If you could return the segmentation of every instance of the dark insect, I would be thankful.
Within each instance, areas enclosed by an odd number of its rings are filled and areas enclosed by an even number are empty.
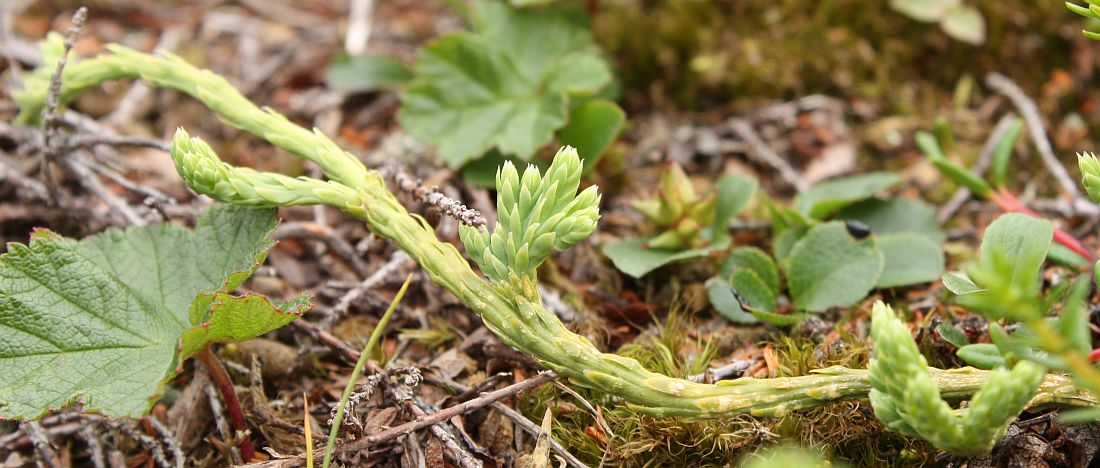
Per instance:
[[[871,228],[862,222],[854,220],[845,220],[845,226],[848,233],[855,238],[860,240],[867,237],[872,233]]]
[[[746,298],[740,294],[738,290],[732,287],[731,286],[731,290],[740,307],[744,310],[751,310],[752,306]]]

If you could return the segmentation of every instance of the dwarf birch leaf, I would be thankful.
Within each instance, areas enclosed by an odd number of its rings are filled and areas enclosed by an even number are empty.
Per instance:
[[[734,323],[747,324],[752,324],[759,323],[760,320],[743,310],[728,279],[720,277],[712,277],[706,283],[708,298],[711,304],[719,314]]]
[[[861,221],[871,228],[872,232],[879,236],[897,233],[916,233],[921,234],[936,243],[942,243],[945,237],[941,229],[933,207],[920,200],[900,197],[885,200],[877,198],[872,198],[844,208],[836,213],[836,219]]]
[[[953,273],[946,273],[941,278],[942,282],[946,289],[957,295],[964,295],[983,291],[983,289],[979,287],[967,278],[958,275]]]
[[[754,271],[747,269],[741,269],[734,273],[731,278],[730,283],[733,288],[746,302],[750,312],[757,311],[774,312],[776,309],[776,298],[775,293]]]
[[[955,39],[975,45],[979,45],[985,42],[985,22],[982,14],[976,7],[969,5],[958,5],[950,10],[941,23],[942,29],[950,36]]]
[[[35,419],[50,409],[57,409],[81,401],[85,411],[100,412],[115,417],[141,415],[158,399],[164,380],[173,374],[179,363],[180,336],[193,324],[190,312],[192,300],[236,287],[258,266],[273,243],[269,237],[276,224],[274,211],[218,206],[205,212],[193,232],[169,224],[110,231],[77,242],[43,230],[33,234],[29,245],[11,244],[0,260],[0,369],[0,418]]]
[[[734,249],[720,266],[721,277],[728,278],[741,269],[749,269],[758,276],[775,297],[779,293],[779,276],[777,268],[773,260],[762,250],[756,247],[747,246]]]
[[[945,265],[944,255],[939,245],[923,235],[916,233],[898,233],[877,236],[877,245],[884,256],[885,266],[876,283],[877,288],[886,288],[903,286],[934,281],[943,274]]]
[[[938,22],[945,18],[952,9],[956,8],[959,4],[961,0],[890,0],[889,4],[891,8],[909,17],[919,21],[928,22]]]
[[[901,177],[895,173],[887,172],[874,172],[865,174],[826,181],[815,185],[797,197],[794,202],[794,208],[802,215],[817,219],[821,219],[841,208],[872,197],[878,192],[901,182]]]
[[[481,1],[475,4],[475,30],[439,38],[422,49],[414,67],[414,79],[402,96],[399,117],[403,128],[417,139],[435,145],[448,164],[456,168],[492,149],[527,160],[565,124],[569,95],[591,95],[611,81],[611,73],[587,31],[578,21],[573,8],[554,6],[531,11],[513,9],[500,2]]]
[[[673,262],[706,256],[729,247],[732,239],[727,235],[721,235],[706,246],[684,250],[647,248],[644,244],[648,239],[639,238],[627,239],[617,243],[604,245],[602,251],[615,265],[619,270],[635,278],[640,278],[657,268]]]
[[[864,297],[875,285],[884,265],[884,256],[870,240],[858,241],[849,235],[842,222],[830,222],[816,226],[797,242],[791,250],[787,272],[789,289],[795,306],[801,310],[817,311],[833,307],[842,307],[852,305]]]

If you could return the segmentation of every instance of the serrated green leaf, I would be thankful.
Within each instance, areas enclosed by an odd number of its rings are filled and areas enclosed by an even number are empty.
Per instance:
[[[29,245],[9,244],[8,252],[0,257],[0,353],[0,418],[38,418],[46,411],[83,401],[85,411],[98,411],[113,417],[136,416],[145,412],[159,395],[163,381],[178,368],[181,334],[193,325],[189,304],[195,299],[237,287],[261,262],[273,243],[270,237],[276,223],[275,211],[219,206],[202,214],[194,232],[168,224],[122,231],[114,230],[76,242],[47,231],[36,231]]]
[[[570,113],[567,125],[560,130],[559,139],[561,144],[575,147],[584,162],[584,174],[588,173],[596,167],[604,152],[614,140],[623,127],[626,119],[625,113],[616,103],[606,100],[590,100],[579,106]]]
[[[877,246],[884,256],[885,266],[878,279],[875,287],[882,288],[896,287],[935,281],[944,273],[945,260],[943,252],[939,245],[922,234],[914,233],[896,233],[878,236],[876,240]]]
[[[800,310],[817,311],[829,308],[850,306],[865,297],[875,285],[884,267],[884,256],[870,240],[858,241],[850,235],[842,222],[829,222],[813,228],[795,244],[791,251],[787,273],[789,290],[796,308]]]
[[[826,181],[815,185],[805,192],[801,193],[794,201],[794,208],[803,215],[815,219],[822,219],[841,208],[872,197],[878,192],[893,186],[901,182],[901,176],[891,172],[873,172],[859,175]]]
[[[328,88],[335,90],[354,93],[371,91],[396,87],[408,82],[412,77],[411,71],[398,59],[388,56],[360,56],[350,57],[345,55],[334,58],[330,64],[325,77],[325,83]]]
[[[245,341],[278,329],[294,320],[310,307],[309,295],[303,295],[294,300],[279,306],[272,304],[269,299],[261,295],[251,294],[239,297],[220,292],[213,294],[204,294],[210,297],[208,319],[184,331],[180,343],[180,361],[186,360],[212,343]]]
[[[920,200],[901,197],[888,199],[872,198],[844,208],[837,212],[834,218],[840,220],[856,220],[862,222],[871,228],[872,232],[879,236],[900,233],[919,233],[937,244],[942,243],[945,237],[939,225],[934,207]]]
[[[964,295],[984,291],[968,279],[952,273],[947,273],[942,276],[941,279],[944,285],[948,290],[957,295]]]
[[[1000,367],[1007,367],[1007,362],[996,345],[988,343],[980,343],[966,345],[959,348],[956,353],[958,357],[969,364],[982,369],[994,369]]]
[[[475,30],[439,38],[420,50],[414,69],[415,78],[402,96],[399,118],[403,128],[419,140],[435,145],[449,165],[457,168],[495,147],[505,154],[527,160],[565,124],[569,95],[592,95],[612,79],[609,67],[599,54],[586,29],[578,23],[577,10],[562,6],[551,6],[534,11],[516,10],[501,2],[482,1],[475,4]]]
[[[754,272],[772,292],[772,296],[777,296],[779,291],[779,277],[778,270],[773,260],[762,250],[755,247],[748,246],[734,249],[720,266],[720,276],[724,278],[731,278],[733,274],[742,269],[747,269]]]
[[[979,45],[985,42],[985,25],[984,16],[975,6],[962,4],[964,5],[958,5],[950,10],[941,22],[942,29],[950,36],[955,39],[975,45]]]
[[[959,4],[961,0],[890,0],[890,7],[899,12],[915,20],[926,22],[937,22],[943,19],[948,13],[951,10]]]
[[[635,278],[640,278],[655,269],[674,262],[703,257],[725,249],[729,247],[731,240],[729,236],[720,236],[704,247],[683,250],[669,249],[651,249],[644,246],[648,239],[638,238],[627,239],[617,243],[607,244],[602,248],[602,252],[612,261],[619,270]]]

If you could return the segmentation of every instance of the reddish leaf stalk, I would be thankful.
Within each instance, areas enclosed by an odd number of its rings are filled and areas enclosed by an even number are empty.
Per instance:
[[[226,406],[232,424],[237,432],[245,435],[239,439],[239,447],[243,461],[247,464],[254,456],[254,450],[250,437],[246,433],[248,427],[238,398],[231,379],[227,371],[218,358],[214,354],[208,346],[196,356],[205,366],[216,384]]]
[[[995,191],[990,194],[990,200],[994,202],[1000,209],[1006,212],[1012,212],[1025,214],[1037,218],[1042,218],[1039,214],[1031,210],[1012,194],[1002,188]],[[1080,241],[1065,231],[1055,227],[1054,231],[1053,240],[1088,260],[1093,262],[1096,258],[1095,255]]]

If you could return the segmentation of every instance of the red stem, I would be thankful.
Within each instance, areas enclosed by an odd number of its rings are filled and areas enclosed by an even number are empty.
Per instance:
[[[254,449],[250,438],[246,433],[248,426],[233,384],[227,371],[218,358],[214,355],[209,346],[195,356],[205,365],[216,384],[226,406],[232,424],[238,433],[245,434],[239,441],[239,447],[243,461],[248,464],[254,456]]]
[[[1096,349],[1092,349],[1088,356],[1090,362],[1095,362],[1099,360],[1100,360],[1100,348]]]
[[[1003,189],[999,189],[990,194],[990,199],[1001,209],[1006,212],[1013,212],[1025,214],[1037,218],[1042,218],[1039,214],[1031,210],[1012,194]],[[1095,255],[1080,241],[1068,233],[1058,228],[1054,228],[1054,233],[1053,240],[1088,260],[1093,262],[1096,258]]]

